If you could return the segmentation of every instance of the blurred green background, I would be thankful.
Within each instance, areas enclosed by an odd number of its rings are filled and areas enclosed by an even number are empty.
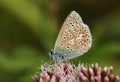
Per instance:
[[[89,65],[89,64],[97,62],[103,67],[106,66],[110,66],[110,65],[114,66],[114,73],[120,75],[120,1],[118,0],[0,0],[0,82],[33,82],[31,76],[35,74],[40,71],[37,67],[41,66],[41,61],[45,62],[47,59],[47,61],[51,61],[51,60],[48,55],[48,51],[54,47],[54,45],[57,35],[62,24],[69,13],[73,10],[77,11],[81,16],[84,22],[85,23],[89,25],[93,38],[93,42],[92,47],[88,52],[81,56],[72,60],[75,64],[76,64],[81,61]]]

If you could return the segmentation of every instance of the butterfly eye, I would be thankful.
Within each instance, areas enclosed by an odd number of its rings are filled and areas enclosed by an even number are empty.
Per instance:
[[[49,56],[52,56],[53,55],[53,51],[52,49],[49,53]]]

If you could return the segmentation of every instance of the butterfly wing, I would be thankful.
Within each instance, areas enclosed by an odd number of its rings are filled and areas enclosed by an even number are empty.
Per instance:
[[[54,51],[58,53],[63,55],[64,57],[64,59],[62,60],[70,59],[78,56],[83,54],[84,53],[90,48],[92,43],[92,39],[90,31],[88,26],[84,24],[81,18],[78,13],[77,13],[74,11],[72,11],[68,16],[64,22],[62,27],[59,33],[54,47]]]

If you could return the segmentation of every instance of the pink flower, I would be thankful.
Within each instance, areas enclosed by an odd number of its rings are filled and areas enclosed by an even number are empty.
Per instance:
[[[41,69],[40,75],[34,75],[33,78],[34,82],[119,82],[120,78],[119,76],[115,76],[112,74],[113,68],[112,66],[108,67],[104,67],[102,70],[101,68],[97,63],[95,64],[90,65],[92,66],[86,67],[82,64],[78,64],[78,66],[74,66],[76,65],[69,63],[71,62],[64,62],[66,63],[61,62],[63,63],[47,64],[42,65],[40,71]]]

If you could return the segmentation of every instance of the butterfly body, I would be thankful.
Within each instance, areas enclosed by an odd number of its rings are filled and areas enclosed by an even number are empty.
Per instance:
[[[58,61],[63,61],[71,59],[81,55],[87,51],[88,51],[91,46],[92,42],[92,38],[89,28],[86,24],[83,23],[82,19],[77,12],[73,11],[68,15],[68,16],[64,22],[62,27],[58,35],[54,48],[51,55],[52,55],[53,59],[57,60]]]

